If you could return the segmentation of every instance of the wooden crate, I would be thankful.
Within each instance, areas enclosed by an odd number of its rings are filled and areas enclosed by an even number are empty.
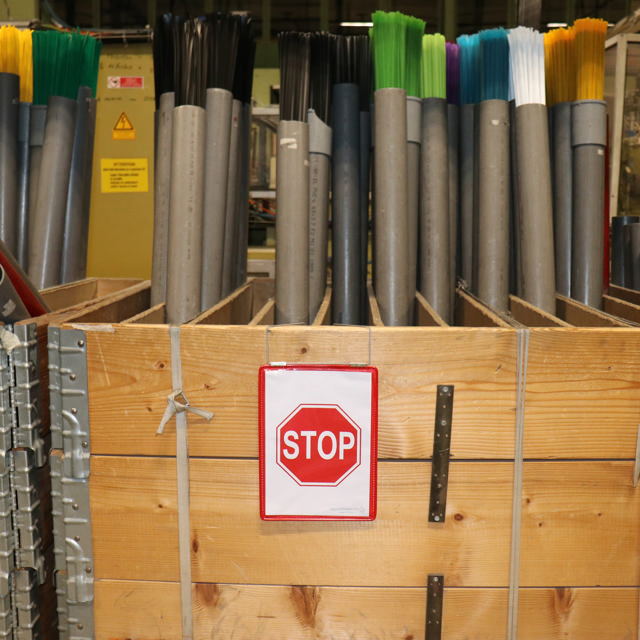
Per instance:
[[[519,382],[524,394],[518,629],[518,639],[625,639],[637,634],[640,575],[640,490],[632,487],[640,411],[640,330],[618,310],[602,313],[559,298],[558,316],[550,316],[513,297],[509,314],[497,314],[464,291],[458,292],[456,316],[462,326],[446,327],[424,300],[418,299],[418,327],[384,328],[372,300],[370,328],[328,326],[330,295],[312,326],[272,326],[272,281],[250,281],[227,300],[181,328],[182,386],[191,404],[216,413],[211,423],[189,413],[191,566],[195,638],[424,638],[427,574],[445,575],[443,639],[507,639]],[[175,443],[173,422],[161,437],[155,434],[172,388],[169,332],[162,307],[147,309],[121,301],[117,309],[103,314],[99,304],[52,322],[65,330],[83,330],[87,356],[91,465],[89,480],[95,585],[95,637],[99,640],[181,638]],[[371,363],[379,370],[379,441],[378,516],[374,522],[261,522],[258,501],[258,368],[268,360],[311,363]],[[436,388],[441,383],[455,385],[446,522],[428,522]]]

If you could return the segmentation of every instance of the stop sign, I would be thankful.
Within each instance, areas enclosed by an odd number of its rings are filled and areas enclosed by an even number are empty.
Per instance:
[[[339,405],[313,405],[301,404],[276,428],[277,448],[277,464],[300,485],[336,486],[360,465],[361,429]]]

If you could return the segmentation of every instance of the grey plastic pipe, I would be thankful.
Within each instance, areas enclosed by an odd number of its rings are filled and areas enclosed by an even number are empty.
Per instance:
[[[90,118],[90,103],[92,92],[89,87],[79,87],[78,95],[70,174],[66,206],[60,276],[61,283],[66,283],[82,279],[86,264],[86,235],[85,231],[88,227],[88,221],[89,211],[84,210],[85,200],[85,188],[86,180],[90,179],[91,162],[89,156]]]
[[[405,326],[410,324],[412,303],[408,293],[409,266],[408,251],[409,243],[417,240],[409,238],[409,230],[407,192],[407,145],[406,90],[394,88],[378,89],[374,94],[374,172],[375,190],[374,232],[375,260],[374,264],[375,292],[382,321],[386,326]]]
[[[33,223],[35,216],[36,203],[44,137],[47,109],[46,105],[32,105],[31,110],[29,126],[29,184],[28,217],[29,221],[27,244],[27,260],[25,268],[28,271],[29,261],[29,255]]]
[[[360,205],[361,211],[360,218],[362,247],[361,252],[361,272],[362,284],[361,307],[361,317],[364,323],[368,318],[368,297],[367,286],[369,259],[369,217],[370,205],[371,141],[371,116],[369,111],[360,111]]]
[[[409,260],[408,293],[411,306],[409,312],[411,325],[415,312],[415,296],[418,285],[418,249],[420,205],[420,156],[421,144],[422,100],[408,95],[407,100],[407,188],[409,243],[407,250]]]
[[[202,243],[202,276],[201,309],[206,309],[216,304],[222,296],[223,259],[229,173],[229,158],[232,122],[231,123],[233,97],[230,91],[218,88],[211,88],[207,90],[206,113],[206,158],[204,168],[205,175],[204,198],[204,213]]]
[[[509,242],[510,192],[510,148],[509,103],[504,100],[485,100],[478,104],[477,118],[478,134],[478,172],[480,189],[478,195],[478,296],[491,307],[499,311],[507,311],[509,307]]]
[[[421,170],[420,243],[420,291],[429,303],[445,322],[451,323],[451,291],[450,270],[449,177],[447,127],[447,104],[444,98],[427,98],[422,100]]]
[[[17,239],[16,258],[22,267],[26,268],[28,263],[29,199],[29,134],[31,107],[31,103],[20,102],[19,106],[18,129],[18,167],[17,198]]]
[[[606,105],[605,101],[585,100],[572,103],[573,190],[573,214],[572,271],[571,288],[572,298],[596,308],[601,308],[603,291],[604,215],[604,185],[606,133]]]
[[[625,240],[625,226],[634,223],[640,222],[640,217],[636,216],[613,216],[611,220],[611,271],[610,280],[613,285],[630,288],[631,281],[627,267]]]
[[[516,123],[518,180],[523,282],[523,298],[527,301],[541,309],[555,315],[555,277],[553,231],[553,222],[547,115],[546,106],[539,104],[527,104],[516,107],[515,117]]]
[[[459,227],[459,106],[455,104],[448,104],[447,111],[448,139],[449,179],[449,204],[450,240],[450,276],[452,303],[452,310],[455,296],[456,275],[460,272],[459,237],[458,231]]]
[[[13,254],[17,254],[17,218],[18,192],[17,188],[18,172],[18,150],[19,76],[9,73],[0,73],[0,220],[0,236]]]
[[[193,318],[201,311],[202,239],[205,171],[206,113],[200,106],[182,105],[174,109],[171,155],[171,185],[170,189],[167,287],[166,308],[167,322],[171,324],[181,324]]]
[[[324,296],[327,283],[328,232],[329,226],[329,201],[331,164],[332,129],[327,125],[316,115],[314,110],[309,110],[308,115],[309,141],[309,261],[309,318],[312,322],[319,309]]]
[[[572,231],[572,191],[573,187],[572,180],[571,107],[571,103],[566,102],[553,105],[550,109],[551,128],[552,134],[552,166],[554,231],[556,280],[556,286],[558,293],[567,297],[571,296]]]
[[[628,276],[627,287],[635,290],[640,291],[640,223],[628,223],[624,228],[625,240],[628,246]]]
[[[232,103],[231,134],[229,146],[227,192],[223,249],[221,298],[227,296],[233,291],[233,272],[236,262],[236,257],[234,253],[237,242],[236,238],[237,228],[236,222],[240,169],[239,165],[240,157],[239,149],[240,139],[240,131],[242,115],[242,104],[240,100],[234,99]]]
[[[51,96],[48,101],[46,122],[35,209],[31,227],[29,254],[29,275],[37,287],[41,289],[59,284],[60,276],[65,216],[74,138],[77,101],[58,96]]]
[[[517,167],[517,145],[515,121],[516,121],[516,111],[515,100],[509,100],[510,131],[510,173],[511,177],[510,202],[510,272],[509,280],[510,282],[510,293],[522,297],[522,265],[521,267],[522,253],[520,243],[520,218],[518,177],[519,173]]]
[[[84,250],[82,254],[82,263],[80,267],[80,278],[86,277],[88,254],[88,244],[90,221],[91,204],[93,180],[93,173],[97,106],[97,101],[95,97],[88,100],[89,106],[89,117],[88,122],[89,126],[88,135],[87,162],[83,192],[84,209],[82,239]]]
[[[280,121],[278,125],[277,138],[277,164],[276,189],[277,193],[276,238],[275,315],[276,324],[300,323],[307,324],[309,315],[309,289],[308,268],[309,224],[308,220],[309,198],[309,131],[307,123],[296,121]]]
[[[173,111],[175,107],[175,92],[166,92],[160,96],[156,118],[155,178],[154,187],[154,219],[152,265],[151,286],[151,306],[156,306],[166,300],[167,259],[169,211],[171,176],[171,155]]]
[[[352,83],[340,83],[333,86],[333,147],[332,204],[332,323],[337,324],[360,324],[361,296],[361,258],[360,191],[360,133],[359,86]]]
[[[250,152],[251,118],[251,103],[245,103],[242,107],[242,117],[240,127],[239,166],[239,173],[236,221],[236,231],[235,235],[236,243],[234,251],[236,262],[232,275],[233,279],[232,289],[239,287],[247,280],[248,249],[249,222]]]
[[[459,166],[460,176],[460,225],[461,247],[461,276],[468,286],[472,289],[474,281],[473,261],[474,213],[474,169],[475,147],[475,104],[462,104],[460,108],[460,148]]]

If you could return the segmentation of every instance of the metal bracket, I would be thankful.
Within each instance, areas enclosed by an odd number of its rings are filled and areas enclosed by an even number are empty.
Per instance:
[[[428,521],[441,523],[445,520],[451,438],[452,416],[454,389],[454,385],[438,385],[437,391],[433,448],[429,516]]]
[[[89,482],[62,477],[63,491],[63,504],[67,574],[67,602],[84,604],[93,602],[93,558],[89,499]]]
[[[426,623],[425,640],[441,640],[443,599],[444,575],[438,575],[432,574],[428,576],[427,599],[427,608]]]
[[[60,382],[62,430],[62,448],[64,452],[64,476],[68,478],[85,479],[89,477],[90,465],[90,441],[87,362],[86,351],[86,335],[84,331],[73,329],[60,330],[60,347],[59,351],[60,361]]]
[[[52,450],[50,454],[51,486],[54,550],[54,557],[55,571],[62,571],[66,573],[66,551],[63,500],[63,486],[62,482],[63,462],[63,453],[59,450]]]
[[[54,574],[54,582],[55,586],[57,603],[56,607],[58,620],[58,624],[59,640],[68,640],[69,636],[68,619],[67,590],[66,586],[67,584],[66,572],[56,571]]]
[[[53,449],[58,449],[62,450],[63,446],[62,437],[62,428],[61,405],[62,400],[61,393],[60,364],[60,327],[48,326],[48,343],[47,347],[48,351],[49,393],[50,427],[51,435],[51,445]]]
[[[12,432],[15,425],[15,415],[11,401],[11,391],[14,383],[13,376],[13,372],[9,362],[9,355],[4,349],[0,349],[0,474],[8,473],[11,464],[8,460],[9,452],[12,447]]]
[[[68,608],[67,617],[69,633],[68,640],[94,640],[95,636],[94,629],[93,603],[85,604],[70,603]]]
[[[17,626],[16,633],[16,638],[36,638],[40,637],[40,615],[39,586],[36,572],[31,569],[22,569],[15,572],[15,594],[14,604],[16,611]]]
[[[37,328],[35,322],[27,325],[15,325],[14,332],[20,343],[11,351],[10,358],[15,373],[14,404],[17,417],[17,424],[14,430],[13,447],[32,449],[35,453],[37,467],[43,467],[46,461],[44,440],[41,435],[42,418],[41,411],[41,394],[39,374],[39,366]]]

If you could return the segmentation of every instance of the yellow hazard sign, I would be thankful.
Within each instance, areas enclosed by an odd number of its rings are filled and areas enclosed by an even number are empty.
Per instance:
[[[120,115],[112,131],[112,136],[113,140],[135,140],[136,136],[136,132],[134,127],[126,113],[123,111]]]

